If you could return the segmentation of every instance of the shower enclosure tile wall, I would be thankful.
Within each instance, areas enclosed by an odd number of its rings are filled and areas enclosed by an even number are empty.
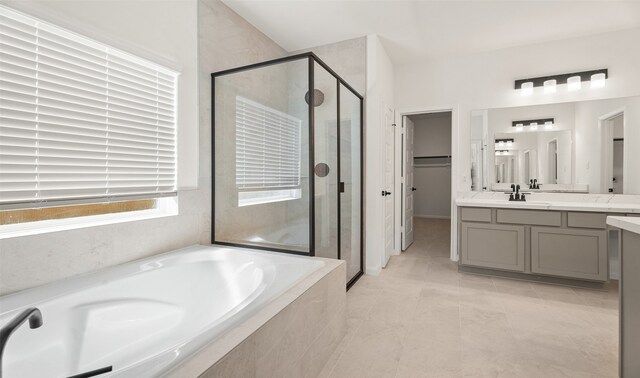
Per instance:
[[[314,54],[307,53],[212,74],[213,164],[213,204],[212,243],[238,245],[283,252],[347,260],[347,280],[352,284],[362,273],[362,97]]]

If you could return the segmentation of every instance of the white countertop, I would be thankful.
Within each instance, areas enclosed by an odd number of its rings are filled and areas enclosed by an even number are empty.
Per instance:
[[[613,216],[607,216],[607,224],[624,230],[640,234],[640,217],[635,217]]]
[[[527,209],[538,210],[555,210],[601,212],[620,213],[636,213],[640,214],[640,195],[589,194],[547,193],[534,193],[526,194],[526,202],[508,201],[509,195],[502,192],[459,192],[456,201],[456,206],[503,208]]]

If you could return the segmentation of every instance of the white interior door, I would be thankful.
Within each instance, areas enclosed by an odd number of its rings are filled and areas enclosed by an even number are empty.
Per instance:
[[[393,198],[394,177],[395,130],[393,124],[393,111],[385,105],[384,110],[384,149],[385,153],[384,158],[384,187],[382,191],[384,198],[384,246],[382,266],[385,267],[389,260],[393,252],[394,244],[394,196]]]
[[[404,208],[403,215],[404,219],[403,224],[402,251],[406,250],[413,242],[414,231],[413,227],[414,205],[414,192],[416,189],[414,186],[414,169],[413,165],[414,161],[414,123],[408,117],[404,116],[403,119],[403,123],[405,130],[405,139],[404,143],[405,149],[404,157],[405,161],[403,174],[404,180],[403,191],[404,189]]]

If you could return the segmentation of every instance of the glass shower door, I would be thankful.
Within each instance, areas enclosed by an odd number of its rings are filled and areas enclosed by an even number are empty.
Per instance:
[[[339,112],[340,116],[339,137],[340,175],[340,258],[347,262],[347,282],[356,278],[361,271],[362,255],[362,234],[361,230],[362,214],[361,189],[362,185],[361,178],[361,121],[361,100],[341,83],[339,89],[340,102]]]
[[[347,282],[353,280],[360,274],[362,267],[362,232],[361,227],[362,217],[361,186],[361,128],[362,116],[361,99],[318,63],[314,63],[314,147],[315,165],[314,170],[315,196],[315,256],[341,259],[347,262]]]
[[[338,132],[337,128],[338,110],[337,79],[319,64],[314,62],[314,93],[313,98],[314,106],[313,110],[314,114],[314,170],[313,174],[315,186],[315,256],[336,259],[340,257],[339,253],[338,182],[339,167],[338,154]]]

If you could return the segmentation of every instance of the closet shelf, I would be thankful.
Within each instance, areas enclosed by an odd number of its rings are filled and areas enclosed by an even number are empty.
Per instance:
[[[450,158],[453,156],[449,155],[443,155],[441,156],[414,156],[414,159],[437,159]]]
[[[413,167],[416,168],[432,168],[445,167],[449,167],[452,165],[448,163],[444,164],[414,164]]]

